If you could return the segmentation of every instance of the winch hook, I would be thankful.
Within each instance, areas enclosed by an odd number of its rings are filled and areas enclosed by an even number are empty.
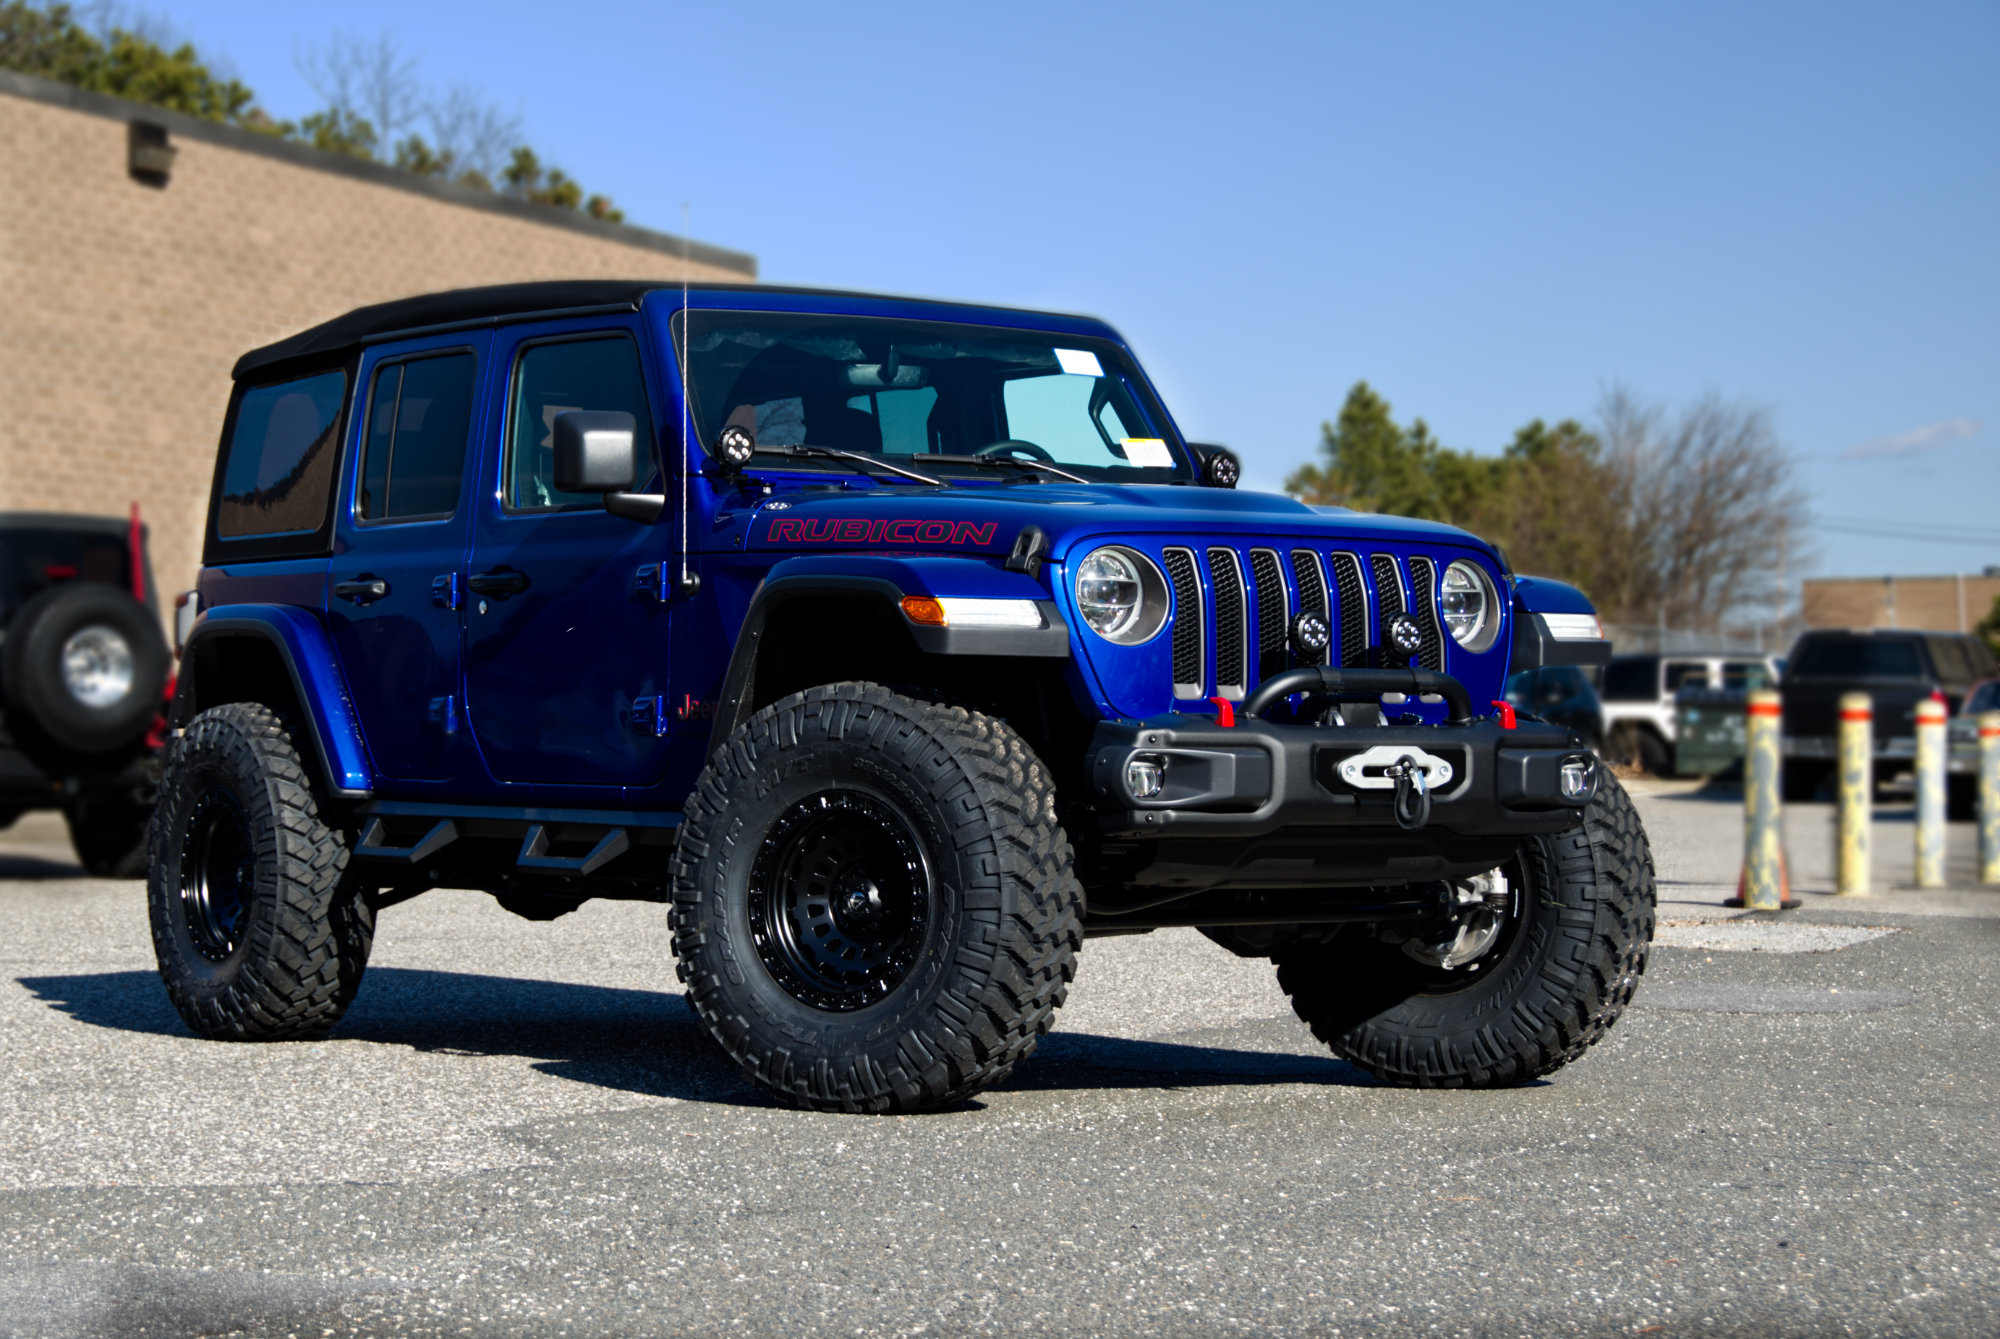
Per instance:
[[[1432,809],[1425,771],[1413,756],[1406,755],[1383,770],[1384,775],[1395,779],[1394,816],[1400,828],[1407,831],[1416,831],[1427,825]]]

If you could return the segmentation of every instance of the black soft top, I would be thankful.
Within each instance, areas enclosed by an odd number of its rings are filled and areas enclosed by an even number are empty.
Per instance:
[[[231,376],[240,381],[275,365],[340,353],[385,335],[410,333],[428,328],[475,325],[534,313],[634,308],[647,292],[671,286],[667,280],[571,280],[528,282],[458,289],[404,298],[359,308],[239,357]],[[704,281],[703,288],[723,286]]]
[[[636,309],[647,293],[682,287],[676,280],[592,279],[528,282],[465,288],[409,297],[361,307],[279,341],[244,353],[235,364],[231,375],[239,382],[281,365],[331,361],[359,347],[389,338],[498,324],[528,317],[551,317]],[[732,291],[848,299],[863,298],[957,309],[1012,312],[1018,309],[798,286],[702,280],[691,286],[705,292]]]

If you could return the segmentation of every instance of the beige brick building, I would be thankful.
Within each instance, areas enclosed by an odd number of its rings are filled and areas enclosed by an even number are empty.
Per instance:
[[[1969,632],[1993,607],[2000,594],[2000,574],[1988,569],[1986,575],[1900,576],[1810,579],[1803,583],[1802,613],[1806,626],[1859,628],[1888,627]]]
[[[0,70],[0,406],[0,509],[122,514],[136,499],[151,527],[156,578],[167,593],[192,585],[231,365],[240,353],[363,304],[452,286],[552,278],[755,279],[755,261],[747,255],[459,186]],[[163,130],[173,154],[163,182],[145,149]]]

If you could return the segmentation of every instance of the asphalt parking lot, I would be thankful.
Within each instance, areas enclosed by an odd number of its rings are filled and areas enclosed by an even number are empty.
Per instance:
[[[237,1047],[187,1035],[154,976],[141,884],[83,879],[47,817],[23,819],[0,845],[0,1335],[685,1334],[1981,1334],[2000,1332],[1999,891],[1971,889],[1970,825],[1953,825],[1953,893],[1908,893],[1908,813],[1889,808],[1877,828],[1878,897],[1827,899],[1827,811],[1802,805],[1789,816],[1793,879],[1810,904],[1776,924],[1723,911],[1740,847],[1740,811],[1726,793],[1650,783],[1637,788],[1662,877],[1662,938],[1635,1004],[1602,1045],[1544,1083],[1495,1093],[1427,1093],[1386,1088],[1326,1054],[1292,1017],[1266,963],[1235,959],[1190,931],[1090,942],[1058,1030],[1011,1082],[959,1111],[904,1118],[807,1115],[771,1107],[720,1061],[677,995],[661,908],[597,903],[553,924],[521,922],[474,893],[437,892],[387,911],[361,998],[331,1041]]]

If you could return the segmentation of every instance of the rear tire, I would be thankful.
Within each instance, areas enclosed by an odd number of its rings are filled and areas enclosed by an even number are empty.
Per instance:
[[[1782,800],[1788,803],[1807,803],[1816,800],[1822,786],[1831,773],[1831,769],[1824,763],[1788,759],[1782,766]]]
[[[1080,893],[1067,840],[1054,815],[1054,783],[1026,743],[1004,722],[967,709],[914,700],[873,684],[840,682],[790,696],[758,712],[715,753],[688,802],[673,871],[673,945],[689,1002],[708,1030],[751,1080],[796,1107],[857,1112],[915,1111],[959,1102],[1001,1079],[1030,1054],[1066,995],[1080,941]]]
[[[145,876],[148,863],[148,835],[152,806],[125,796],[80,799],[64,813],[74,849],[83,868],[94,877],[125,879]]]
[[[1629,798],[1615,779],[1602,774],[1598,793],[1578,826],[1559,835],[1527,839],[1507,873],[1519,884],[1512,921],[1477,967],[1446,972],[1419,963],[1366,927],[1350,927],[1328,943],[1291,946],[1277,955],[1278,978],[1299,1016],[1335,1053],[1392,1084],[1420,1087],[1497,1087],[1518,1084],[1558,1069],[1583,1053],[1609,1030],[1629,1002],[1647,963],[1655,916],[1654,872],[1647,838]]]
[[[1973,775],[1960,774],[1947,776],[1947,818],[1952,821],[1974,821],[1977,815],[1978,778]]]
[[[150,833],[149,907],[156,954],[169,997],[191,1030],[216,1040],[317,1039],[335,1024],[356,994],[372,944],[375,911],[346,876],[349,851],[340,834],[325,823],[306,770],[284,720],[262,704],[234,702],[197,715],[167,754]]]

